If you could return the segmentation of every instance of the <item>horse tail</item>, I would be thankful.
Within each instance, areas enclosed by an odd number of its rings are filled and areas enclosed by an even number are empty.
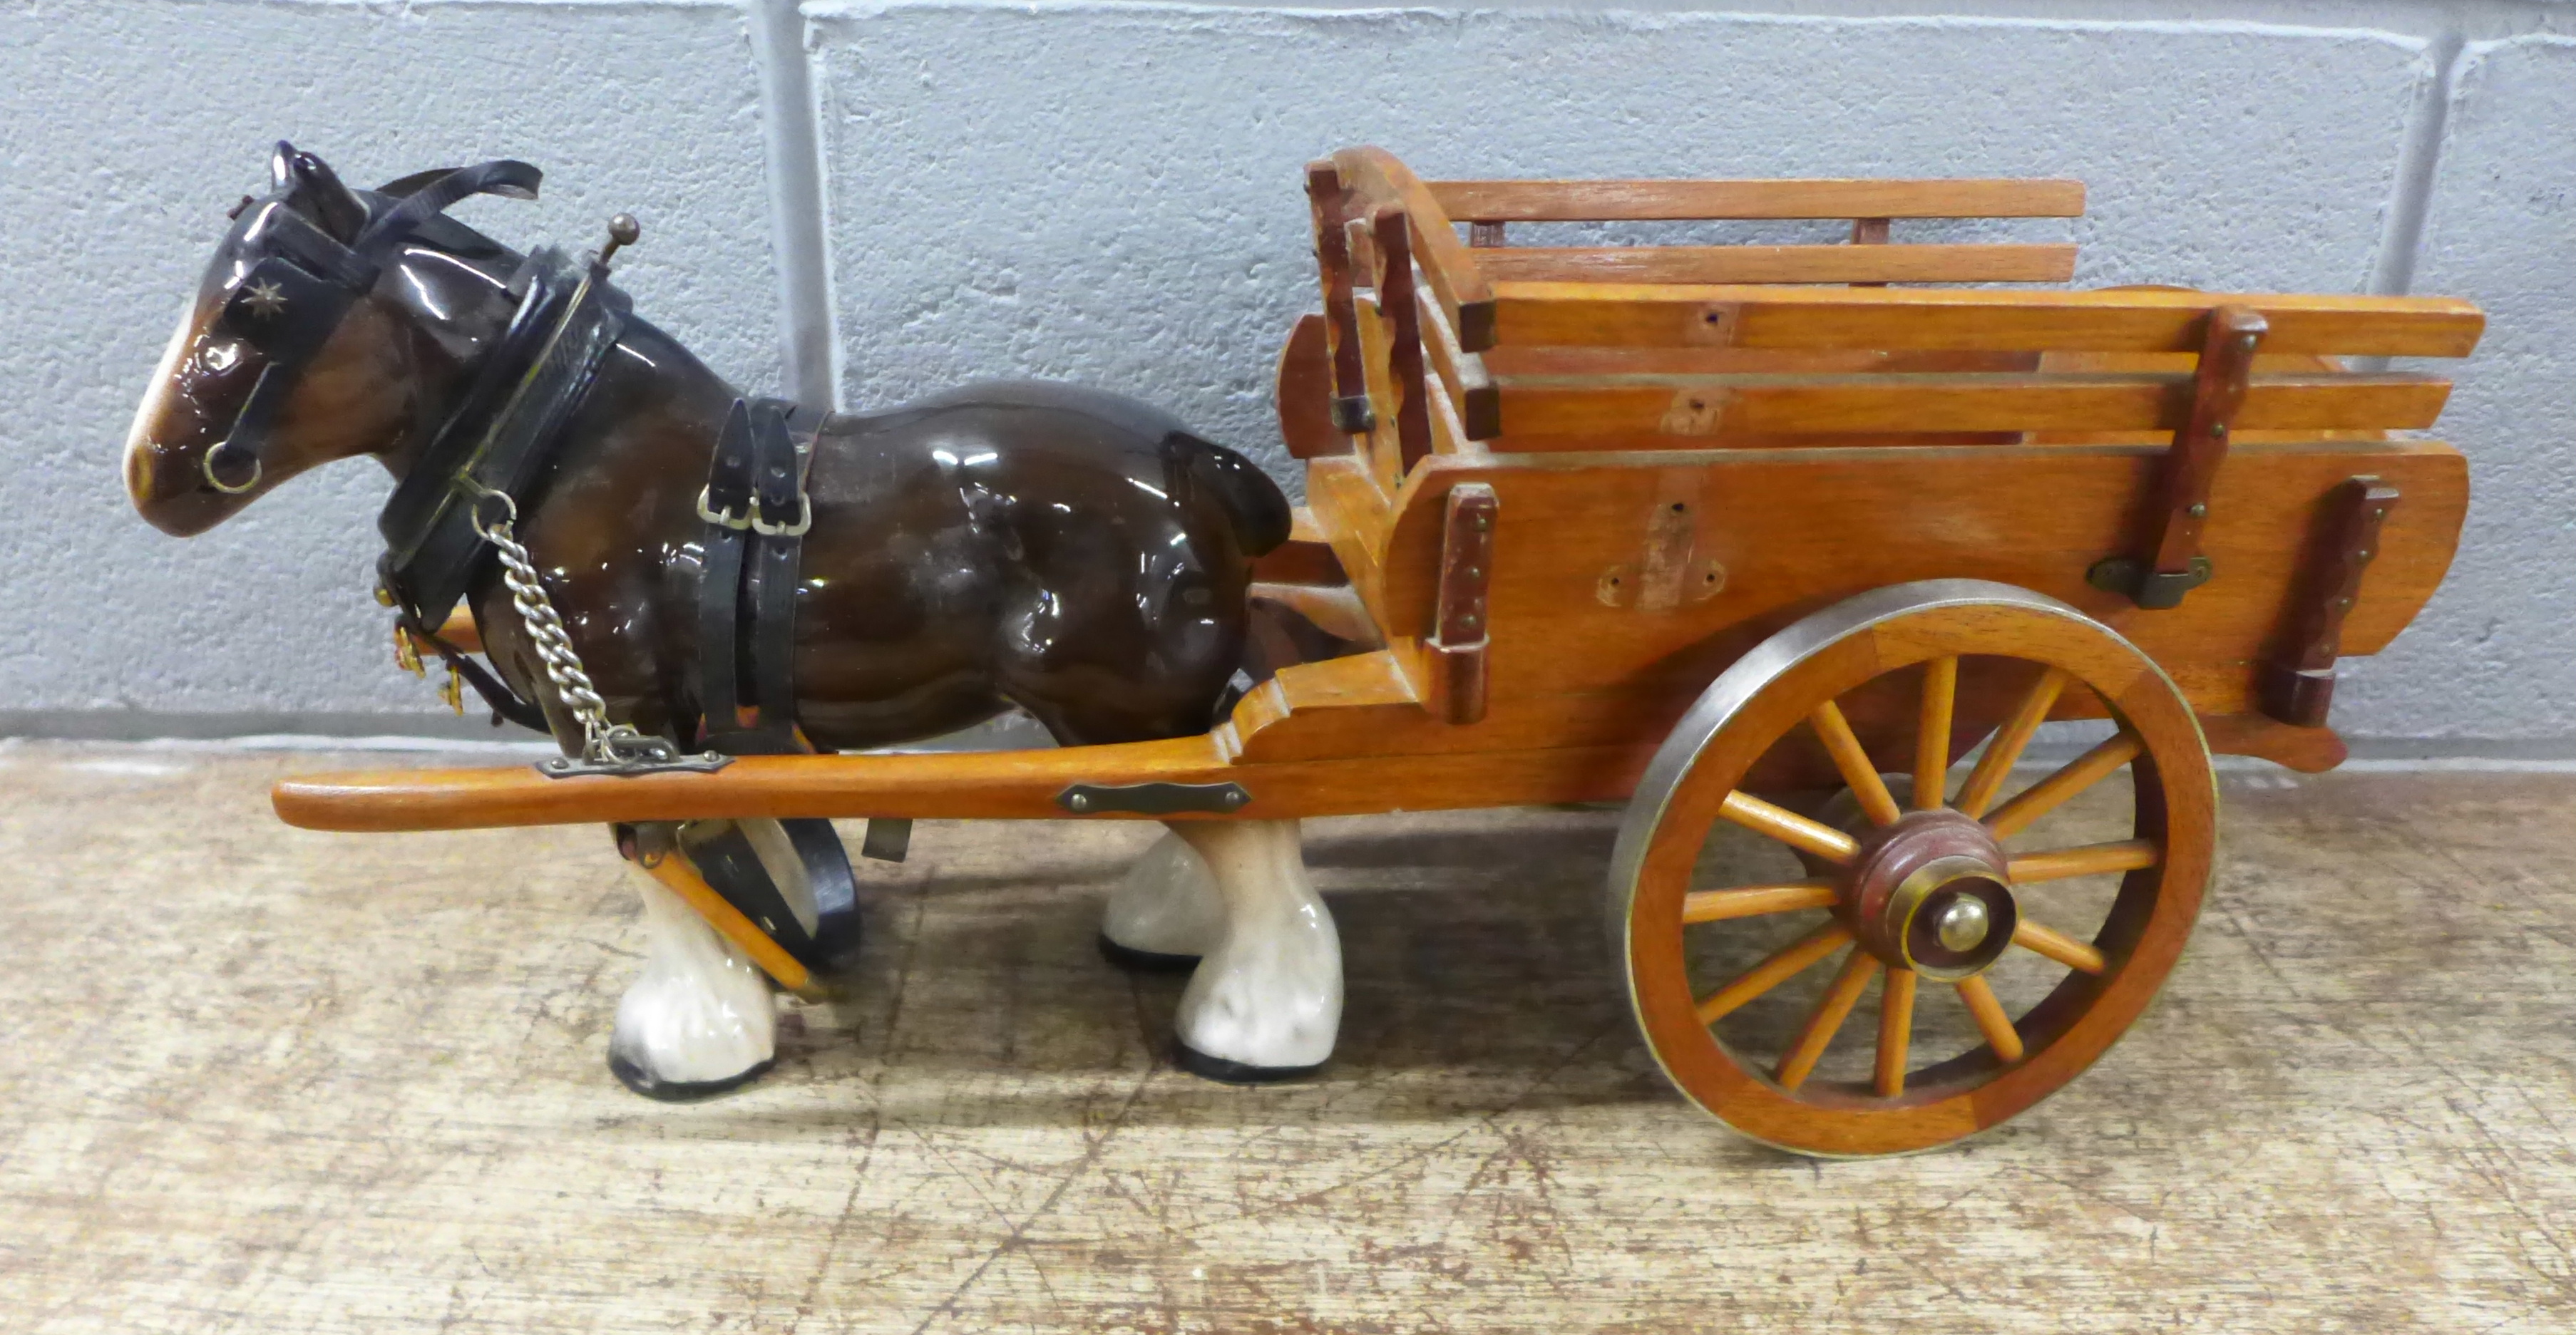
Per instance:
[[[1260,557],[1287,542],[1291,532],[1293,511],[1275,480],[1234,450],[1183,431],[1173,431],[1163,439],[1166,456],[1174,458],[1194,487],[1214,497],[1227,515],[1242,553],[1249,557]]]

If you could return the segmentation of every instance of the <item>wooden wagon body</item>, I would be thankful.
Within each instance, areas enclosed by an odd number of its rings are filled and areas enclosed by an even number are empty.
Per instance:
[[[2458,450],[2426,437],[2450,387],[2431,375],[2347,369],[2346,359],[2463,357],[2483,330],[2477,309],[2450,299],[1891,285],[2047,283],[2072,275],[2071,245],[1903,243],[1921,219],[2080,216],[2083,188],[2064,181],[1423,182],[1385,152],[1357,148],[1309,168],[1322,311],[1299,322],[1278,361],[1281,429],[1307,475],[1294,538],[1257,567],[1254,687],[1209,734],[1166,741],[1010,753],[743,757],[717,772],[562,780],[519,769],[315,776],[278,785],[277,810],[298,826],[372,830],[737,817],[1273,818],[1636,798],[1613,911],[1698,923],[1753,902],[1646,890],[1675,811],[1765,827],[1809,858],[1868,861],[1883,839],[1752,796],[1846,785],[1891,826],[1898,807],[1872,771],[1911,774],[1937,807],[1947,768],[1987,748],[1957,805],[1987,819],[2011,759],[2042,720],[2111,716],[2164,795],[2140,799],[2139,837],[2076,860],[2130,877],[2134,922],[2115,909],[2096,944],[2039,941],[2077,971],[2068,997],[1986,1030],[1993,1048],[1906,1083],[1902,1062],[1876,1093],[1799,1095],[1790,1062],[1758,1078],[1697,1052],[1687,979],[1677,1009],[1646,997],[1678,935],[1630,931],[1631,986],[1660,1059],[1692,1097],[1758,1137],[1825,1153],[1917,1148],[1993,1123],[2061,1083],[2126,1026],[2170,965],[2205,873],[2205,748],[2322,770],[2344,756],[2327,719],[2334,658],[2381,650],[2439,586],[2461,530],[2468,478]],[[1590,222],[1642,225],[1713,219],[1846,219],[1851,239],[1828,245],[1524,246],[1506,231]],[[1840,653],[1851,660],[1824,696],[1785,704],[1703,802],[1690,787],[1779,684]],[[1809,644],[1780,645],[1891,588],[1928,591]]]

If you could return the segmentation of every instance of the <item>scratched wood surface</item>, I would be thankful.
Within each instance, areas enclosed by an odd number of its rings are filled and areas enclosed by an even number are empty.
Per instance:
[[[0,1329],[14,1331],[1265,1331],[1884,1330],[2555,1331],[2576,1319],[2576,776],[2230,774],[2221,872],[2201,931],[2162,1003],[2103,1065],[2027,1117],[1963,1149],[1858,1165],[1795,1161],[1732,1139],[1662,1088],[1606,979],[1596,896],[1615,817],[1599,811],[1523,811],[1317,822],[1309,851],[1346,943],[1352,998],[1340,1058],[1314,1084],[1243,1092],[1177,1074],[1162,1057],[1179,982],[1125,978],[1092,954],[1098,900],[1151,831],[1131,826],[923,825],[904,868],[870,868],[874,931],[856,1004],[793,1012],[779,1070],[765,1084],[710,1105],[665,1108],[624,1094],[601,1066],[605,1035],[642,938],[606,838],[593,829],[406,836],[315,835],[277,826],[261,792],[274,773],[350,760],[15,744],[0,759]]]

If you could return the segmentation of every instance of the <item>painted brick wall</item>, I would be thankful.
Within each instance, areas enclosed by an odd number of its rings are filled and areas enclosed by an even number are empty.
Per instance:
[[[2487,348],[2464,367],[2445,433],[2471,453],[2478,498],[2453,578],[2413,632],[2356,671],[2338,717],[2353,733],[2456,751],[2575,752],[2576,407],[2576,40],[2576,6],[2321,0],[1791,3],[1792,13],[1554,5],[1479,9],[668,0],[0,1],[0,497],[0,731],[106,734],[438,727],[427,689],[392,670],[369,589],[381,476],[359,463],[299,481],[213,534],[182,543],[151,532],[124,505],[116,459],[128,417],[231,199],[260,186],[268,142],[292,137],[363,183],[482,156],[525,156],[549,171],[544,203],[470,202],[465,216],[509,241],[589,245],[608,212],[635,210],[648,234],[620,275],[643,309],[744,385],[873,406],[972,377],[1028,374],[1076,378],[1154,398],[1276,466],[1268,381],[1277,340],[1311,298],[1299,165],[1343,143],[1379,142],[1431,175],[2073,175],[2092,187],[2087,218],[1988,229],[2084,244],[2079,284],[2158,281],[2269,290],[2450,292],[2493,314]]]

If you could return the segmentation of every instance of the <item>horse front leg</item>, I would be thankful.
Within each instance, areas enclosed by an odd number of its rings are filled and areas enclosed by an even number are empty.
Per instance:
[[[1341,955],[1334,921],[1305,873],[1298,820],[1170,821],[1169,828],[1197,856],[1213,883],[1223,919],[1184,990],[1176,1026],[1178,1059],[1185,1068],[1205,1077],[1235,1084],[1296,1078],[1314,1071],[1332,1054],[1343,1003]]]
[[[686,901],[644,869],[629,862],[629,872],[642,899],[648,943],[643,970],[621,999],[608,1051],[611,1072],[634,1092],[663,1101],[686,1101],[723,1093],[762,1075],[774,1062],[776,1023],[770,980],[741,949],[710,926]]]

